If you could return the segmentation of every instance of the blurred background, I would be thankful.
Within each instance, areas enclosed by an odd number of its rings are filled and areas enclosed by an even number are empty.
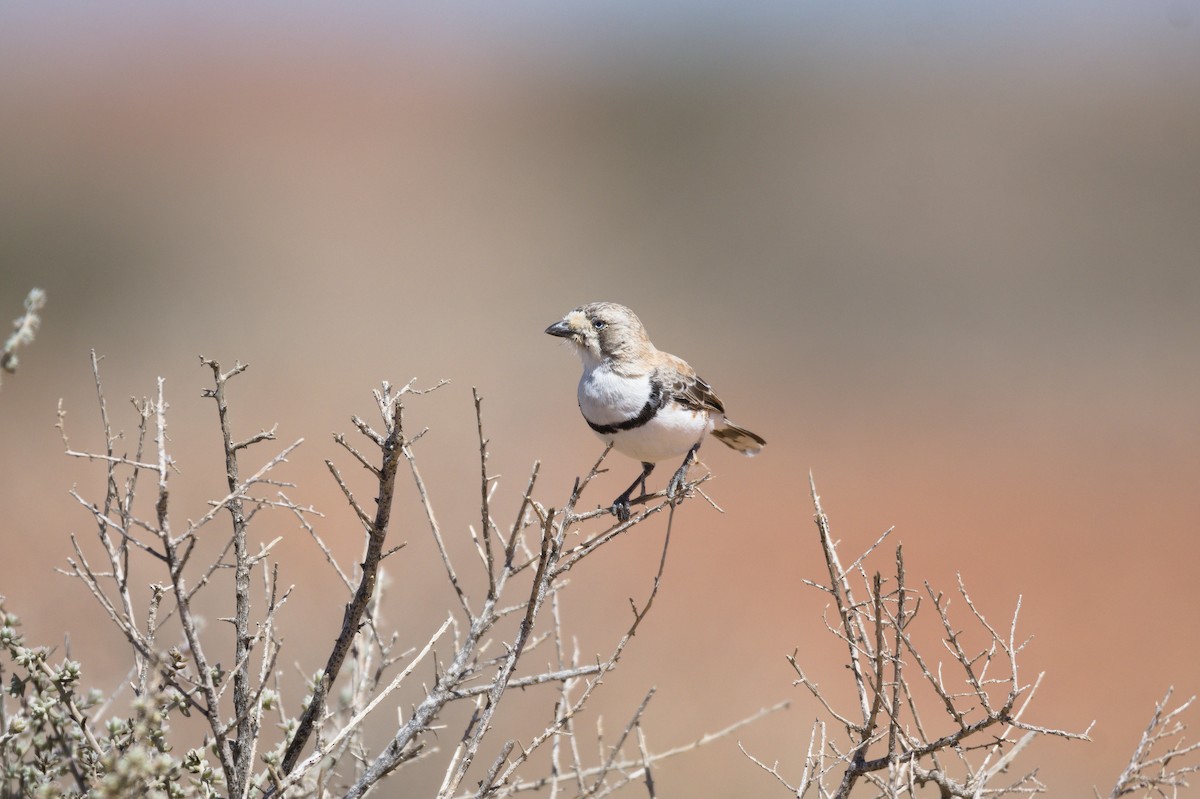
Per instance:
[[[281,442],[306,439],[281,474],[327,515],[319,527],[347,566],[361,556],[361,537],[321,461],[340,457],[329,435],[374,412],[369,390],[381,380],[452,384],[409,405],[412,425],[432,429],[417,449],[442,524],[469,571],[466,526],[478,520],[472,385],[482,391],[501,521],[513,516],[533,460],[542,460],[538,499],[558,506],[601,449],[574,407],[578,359],[541,331],[579,303],[605,298],[633,306],[660,347],[684,356],[717,388],[733,418],[771,442],[752,462],[712,443],[702,452],[722,514],[695,500],[678,513],[664,586],[651,615],[595,707],[618,730],[649,686],[659,687],[645,719],[652,749],[668,749],[788,697],[793,707],[737,735],[750,751],[795,780],[817,706],[791,683],[790,652],[842,701],[851,697],[840,646],[823,629],[824,596],[800,582],[824,572],[806,487],[810,469],[848,560],[893,525],[912,579],[949,591],[960,573],[978,606],[1003,626],[1021,595],[1025,677],[1047,673],[1026,719],[1075,731],[1096,720],[1092,743],[1045,742],[1021,757],[1058,796],[1110,789],[1164,690],[1200,691],[1195,563],[1200,550],[1200,1],[1038,3],[878,2],[450,3],[88,4],[50,1],[0,8],[0,317],[16,317],[29,287],[49,292],[42,331],[0,393],[0,588],[32,640],[62,646],[64,629],[89,683],[111,689],[130,668],[125,648],[82,586],[60,575],[74,533],[91,547],[90,519],[67,491],[102,497],[103,471],[65,457],[55,423],[61,397],[73,447],[102,447],[88,352],[99,352],[114,426],[136,428],[126,397],[150,395],[164,376],[174,457],[172,508],[179,525],[225,493],[215,415],[198,355],[252,366],[230,389],[234,425],[246,435],[278,423]],[[585,652],[607,652],[655,574],[665,521],[661,516],[603,552],[570,590],[564,611]],[[285,658],[311,673],[341,623],[340,586],[302,530],[283,515],[264,521],[256,535],[281,536],[282,579],[298,586],[284,613]],[[386,620],[423,643],[451,599],[407,481],[395,534],[410,546],[391,561]],[[725,740],[659,768],[661,795],[771,796],[772,781]],[[634,476],[637,464],[613,460],[589,500],[607,504]],[[519,735],[542,729],[548,703],[511,720]]]

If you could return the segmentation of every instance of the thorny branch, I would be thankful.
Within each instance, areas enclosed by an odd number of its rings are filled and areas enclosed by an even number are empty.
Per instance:
[[[378,488],[375,513],[367,531],[367,549],[362,564],[359,582],[351,602],[346,606],[341,629],[335,641],[319,682],[315,685],[313,694],[287,747],[281,766],[281,773],[286,777],[294,767],[325,708],[326,699],[359,632],[363,616],[375,591],[383,549],[390,522],[397,467],[404,442],[402,396],[412,390],[412,382],[394,393],[386,382],[374,395],[384,421],[385,434],[377,434],[356,417],[356,426],[370,431],[369,437],[379,445],[383,460],[377,472]],[[351,498],[350,502],[361,519],[367,515]]]
[[[234,559],[235,613],[235,667],[233,675],[234,707],[237,720],[236,740],[228,742],[233,760],[232,779],[229,784],[231,795],[237,797],[245,796],[261,723],[261,709],[251,705],[252,687],[250,681],[250,576],[251,564],[247,544],[246,515],[240,491],[238,451],[256,443],[275,439],[274,431],[263,432],[242,442],[233,439],[225,390],[228,381],[246,370],[246,365],[238,363],[228,372],[222,372],[219,362],[201,357],[201,363],[213,371],[214,388],[203,390],[202,395],[214,399],[217,406],[225,459],[226,477],[230,499],[224,505],[231,517]]]
[[[276,650],[273,634],[276,610],[287,600],[288,591],[280,595],[273,579],[267,613],[256,633],[250,632],[249,573],[266,553],[251,554],[246,546],[247,502],[257,507],[264,502],[250,493],[257,486],[275,482],[268,476],[300,442],[286,448],[248,480],[239,479],[236,452],[274,435],[261,434],[241,443],[232,442],[224,393],[225,381],[246,369],[242,365],[224,374],[214,362],[202,361],[213,369],[216,387],[205,393],[217,399],[225,452],[229,494],[180,534],[174,533],[169,512],[169,480],[175,465],[168,451],[167,412],[163,380],[159,378],[154,400],[133,400],[139,424],[133,454],[116,450],[124,435],[113,432],[99,372],[100,358],[92,352],[92,368],[105,442],[103,453],[77,451],[70,446],[61,401],[58,425],[67,455],[105,463],[105,499],[95,505],[74,494],[92,513],[108,570],[94,570],[77,541],[69,573],[80,578],[130,644],[134,652],[135,693],[140,696],[163,689],[151,684],[152,668],[160,674],[163,686],[175,691],[186,707],[199,711],[206,722],[230,796],[245,797],[259,734],[261,685],[254,687],[249,678],[250,655],[255,645],[263,646],[264,669],[269,672]],[[231,721],[225,719],[221,701],[230,675],[216,667],[206,651],[201,622],[192,609],[192,599],[214,571],[225,564],[235,569],[235,640]],[[195,586],[189,587],[185,569],[195,546],[197,530],[227,508],[234,520],[229,542],[216,561],[203,571]],[[153,583],[144,622],[138,620],[131,591],[131,551],[143,551],[165,570],[169,587]],[[196,668],[188,669],[185,656],[175,647],[164,653],[159,637],[165,623],[177,616],[184,642]],[[134,512],[141,473],[150,472],[155,486],[152,518],[141,518]],[[168,594],[175,600],[168,613],[159,612]],[[235,551],[233,565],[222,560],[231,547]],[[151,538],[138,537],[141,530]],[[227,735],[236,727],[234,739]]]
[[[476,697],[477,705],[447,767],[438,797],[455,797],[491,727],[491,721],[509,685],[558,682],[568,687],[580,678],[596,674],[576,706],[577,711],[606,672],[614,668],[657,592],[666,558],[666,546],[650,598],[641,610],[637,609],[630,629],[607,659],[595,664],[579,664],[515,681],[512,675],[523,653],[546,638],[533,641],[532,634],[546,601],[561,589],[566,572],[589,553],[669,506],[663,494],[649,496],[642,501],[659,500],[625,523],[615,524],[572,548],[566,547],[566,539],[579,523],[601,515],[593,511],[576,512],[584,490],[601,469],[603,454],[586,476],[577,481],[564,509],[545,508],[531,498],[539,466],[535,464],[516,519],[506,539],[499,536],[490,511],[490,492],[494,479],[487,474],[487,441],[483,435],[479,395],[475,394],[480,453],[481,529],[474,534],[485,569],[485,594],[478,610],[473,610],[460,573],[455,567],[432,508],[429,491],[420,476],[410,447],[404,447],[448,581],[459,599],[465,617],[466,631],[437,675],[437,681],[397,731],[390,743],[369,763],[346,795],[350,799],[358,796],[406,761],[447,704],[459,698]],[[500,757],[492,761],[474,796],[502,796],[511,793],[517,768],[574,713],[561,715],[506,765],[516,742],[505,743]],[[486,662],[480,658],[483,641],[509,611],[502,602],[512,579],[528,570],[533,573],[515,634],[500,659]],[[536,553],[527,546],[526,532],[538,535]],[[497,553],[488,543],[494,535],[502,549]],[[473,683],[486,673],[482,686]]]
[[[1035,737],[1048,735],[1087,740],[1090,728],[1080,734],[1032,724],[1021,718],[1042,677],[1025,684],[1019,678],[1018,657],[1027,642],[1015,636],[1020,599],[1007,632],[996,630],[976,607],[960,578],[958,591],[977,629],[964,633],[951,618],[950,599],[925,583],[926,604],[931,605],[952,667],[959,671],[958,686],[940,664],[933,666],[919,644],[916,621],[921,604],[908,586],[902,547],[896,547],[894,577],[868,573],[862,563],[887,533],[849,567],[843,569],[828,520],[810,477],[818,535],[825,561],[828,583],[808,582],[830,596],[837,622],[827,627],[845,646],[856,699],[855,711],[838,711],[829,696],[800,665],[794,654],[788,658],[798,678],[794,684],[806,688],[842,730],[844,737],[832,736],[825,722],[817,720],[810,738],[799,783],[793,788],[775,766],[746,755],[796,796],[848,797],[860,782],[866,782],[882,797],[915,796],[916,789],[932,783],[942,797],[974,798],[1035,793],[1043,789],[1035,771],[995,784],[1008,774],[1013,760]],[[919,695],[930,692],[950,723],[947,731],[935,735],[918,711]],[[855,584],[859,584],[866,599],[857,600]],[[1024,733],[1017,741],[1009,740],[1014,731]]]
[[[1181,788],[1190,787],[1186,776],[1200,772],[1200,764],[1179,762],[1200,750],[1200,742],[1186,743],[1183,736],[1187,726],[1179,719],[1196,701],[1195,695],[1171,710],[1167,710],[1174,690],[1172,686],[1157,704],[1147,727],[1142,734],[1128,765],[1118,778],[1110,794],[1110,799],[1142,793],[1152,793],[1162,797],[1179,797]]]

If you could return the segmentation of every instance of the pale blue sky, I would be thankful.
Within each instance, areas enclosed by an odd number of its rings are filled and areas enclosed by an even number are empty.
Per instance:
[[[590,69],[631,63],[686,63],[698,58],[733,58],[748,64],[809,55],[885,57],[925,52],[970,63],[1038,59],[1122,60],[1149,57],[1190,57],[1200,51],[1200,0],[970,2],[966,0],[901,0],[858,2],[831,0],[661,0],[651,3],[628,0],[557,2],[553,0],[464,1],[444,3],[368,2],[337,4],[308,0],[243,3],[224,0],[204,4],[127,2],[99,3],[48,1],[0,5],[0,42],[6,49],[57,45],[66,48],[167,36],[294,38],[337,44],[359,39],[395,47],[471,49]]]

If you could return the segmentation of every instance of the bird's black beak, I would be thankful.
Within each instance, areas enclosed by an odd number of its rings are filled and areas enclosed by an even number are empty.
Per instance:
[[[572,332],[565,320],[561,320],[549,326],[545,331],[546,334],[558,337],[568,337],[572,336]]]

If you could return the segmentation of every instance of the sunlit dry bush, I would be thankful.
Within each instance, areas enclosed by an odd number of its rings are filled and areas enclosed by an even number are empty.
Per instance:
[[[632,499],[638,511],[623,523],[580,502],[607,456],[607,450],[556,509],[537,499],[539,465],[534,463],[512,520],[496,519],[481,397],[474,393],[479,478],[462,493],[479,505],[478,525],[467,530],[477,563],[456,563],[417,464],[423,430],[410,430],[406,407],[439,387],[383,385],[373,392],[378,420],[352,419],[355,436],[335,435],[349,466],[325,462],[346,503],[340,522],[297,500],[301,490],[280,475],[303,439],[279,446],[275,427],[248,434],[232,425],[230,390],[247,369],[200,359],[212,382],[202,394],[215,405],[225,493],[189,517],[175,505],[171,488],[182,478],[173,459],[162,379],[151,397],[132,401],[132,433],[121,432],[105,396],[98,356],[92,366],[104,444],[91,450],[72,447],[61,402],[58,422],[67,456],[94,463],[104,486],[94,495],[70,493],[93,523],[95,542],[76,540],[64,571],[83,584],[126,643],[131,671],[117,691],[85,691],[83,665],[34,642],[9,607],[0,606],[5,694],[0,706],[0,797],[360,797],[385,781],[403,786],[415,761],[435,761],[442,776],[437,799],[541,792],[553,797],[602,797],[621,790],[657,796],[653,767],[663,759],[709,744],[788,703],[778,703],[727,727],[662,750],[649,746],[643,720],[653,689],[608,739],[583,724],[590,700],[630,646],[656,598],[668,553],[675,505],[659,492]],[[828,595],[827,643],[843,656],[855,702],[845,708],[810,677],[797,653],[789,658],[800,686],[822,710],[791,782],[780,766],[750,757],[794,797],[898,796],[991,797],[1043,791],[1027,745],[1039,736],[1088,737],[1033,722],[1029,708],[1042,675],[1027,679],[1019,662],[1027,641],[1017,632],[1020,601],[1006,624],[997,626],[976,606],[961,579],[953,596],[908,579],[902,549],[896,547],[887,578],[866,568],[887,536],[845,566],[814,488],[817,530],[827,575],[809,584]],[[666,513],[667,528],[657,574],[641,601],[631,601],[630,623],[601,656],[584,658],[559,607],[568,572],[591,568],[592,555],[647,519]],[[301,697],[282,679],[280,622],[293,591],[263,520],[281,513],[319,549],[346,592],[342,620],[320,663],[300,664],[309,678]],[[1192,700],[1169,710],[1167,694],[1109,796],[1177,796],[1197,767],[1180,718]],[[385,565],[395,571],[436,569],[452,588],[450,605],[417,620],[424,634],[410,641],[388,627],[381,601]],[[411,478],[433,542],[434,563],[409,563],[389,536],[398,480]],[[362,557],[349,567],[335,557],[322,530],[340,524],[362,532]],[[515,738],[498,733],[512,689],[529,689],[545,709],[539,717],[508,711]],[[687,483],[676,503],[702,494],[707,474]],[[217,625],[206,623],[200,603],[224,609]],[[377,731],[390,713],[397,718],[382,737]]]
[[[227,492],[187,521],[172,502],[172,485],[179,479],[168,433],[168,407],[161,378],[152,398],[132,401],[136,430],[126,437],[113,423],[100,374],[100,359],[93,354],[92,366],[105,444],[98,452],[73,449],[60,402],[59,425],[67,456],[93,461],[103,472],[105,489],[97,499],[74,490],[71,495],[91,516],[101,554],[98,562],[76,537],[66,571],[84,584],[129,645],[131,701],[77,692],[82,668],[70,660],[54,666],[49,649],[27,647],[15,616],[6,616],[4,639],[14,666],[8,734],[0,741],[6,765],[6,796],[361,796],[385,779],[404,781],[403,767],[419,759],[439,759],[445,772],[438,797],[499,797],[544,788],[553,795],[603,796],[636,781],[653,787],[651,768],[657,761],[709,743],[759,716],[665,751],[650,751],[641,725],[651,690],[614,740],[583,747],[575,726],[605,675],[616,667],[654,602],[666,557],[674,506],[658,493],[633,499],[640,511],[624,522],[615,522],[607,510],[577,508],[607,451],[556,510],[535,499],[539,466],[533,465],[515,518],[506,524],[494,517],[481,398],[474,396],[479,449],[478,526],[469,529],[479,567],[455,565],[418,469],[417,446],[425,431],[408,431],[404,404],[431,391],[385,383],[373,393],[380,420],[352,419],[358,441],[335,435],[358,478],[326,462],[347,503],[349,523],[363,532],[363,558],[351,568],[337,561],[321,535],[322,514],[292,498],[298,488],[278,475],[303,440],[272,449],[260,467],[249,469],[247,455],[276,444],[275,428],[244,435],[230,423],[230,388],[247,367],[201,359],[213,382],[203,395],[215,403]],[[583,658],[559,612],[567,572],[588,568],[590,556],[631,529],[665,511],[670,519],[658,575],[605,657]],[[287,567],[273,560],[278,537],[268,541],[254,534],[262,515],[284,512],[316,543],[348,592],[341,627],[303,697],[287,696],[281,676],[279,622],[293,589],[283,582]],[[380,602],[384,563],[402,548],[388,542],[397,480],[404,471],[412,478],[456,603],[428,622],[428,637],[411,643],[385,628]],[[519,739],[496,740],[493,723],[509,690],[541,686],[549,720]],[[385,741],[371,738],[363,723],[383,706],[395,712],[399,689],[420,665],[437,676]],[[221,626],[209,626],[196,607],[229,582],[215,579],[220,572],[232,572],[232,595],[216,598],[229,611]],[[468,720],[457,736],[445,733],[446,711],[453,705],[469,706]],[[222,542],[214,558],[199,556],[201,535]],[[550,667],[517,669],[535,649]],[[369,484],[373,500],[351,487],[362,478]],[[692,495],[707,475],[686,486]]]

